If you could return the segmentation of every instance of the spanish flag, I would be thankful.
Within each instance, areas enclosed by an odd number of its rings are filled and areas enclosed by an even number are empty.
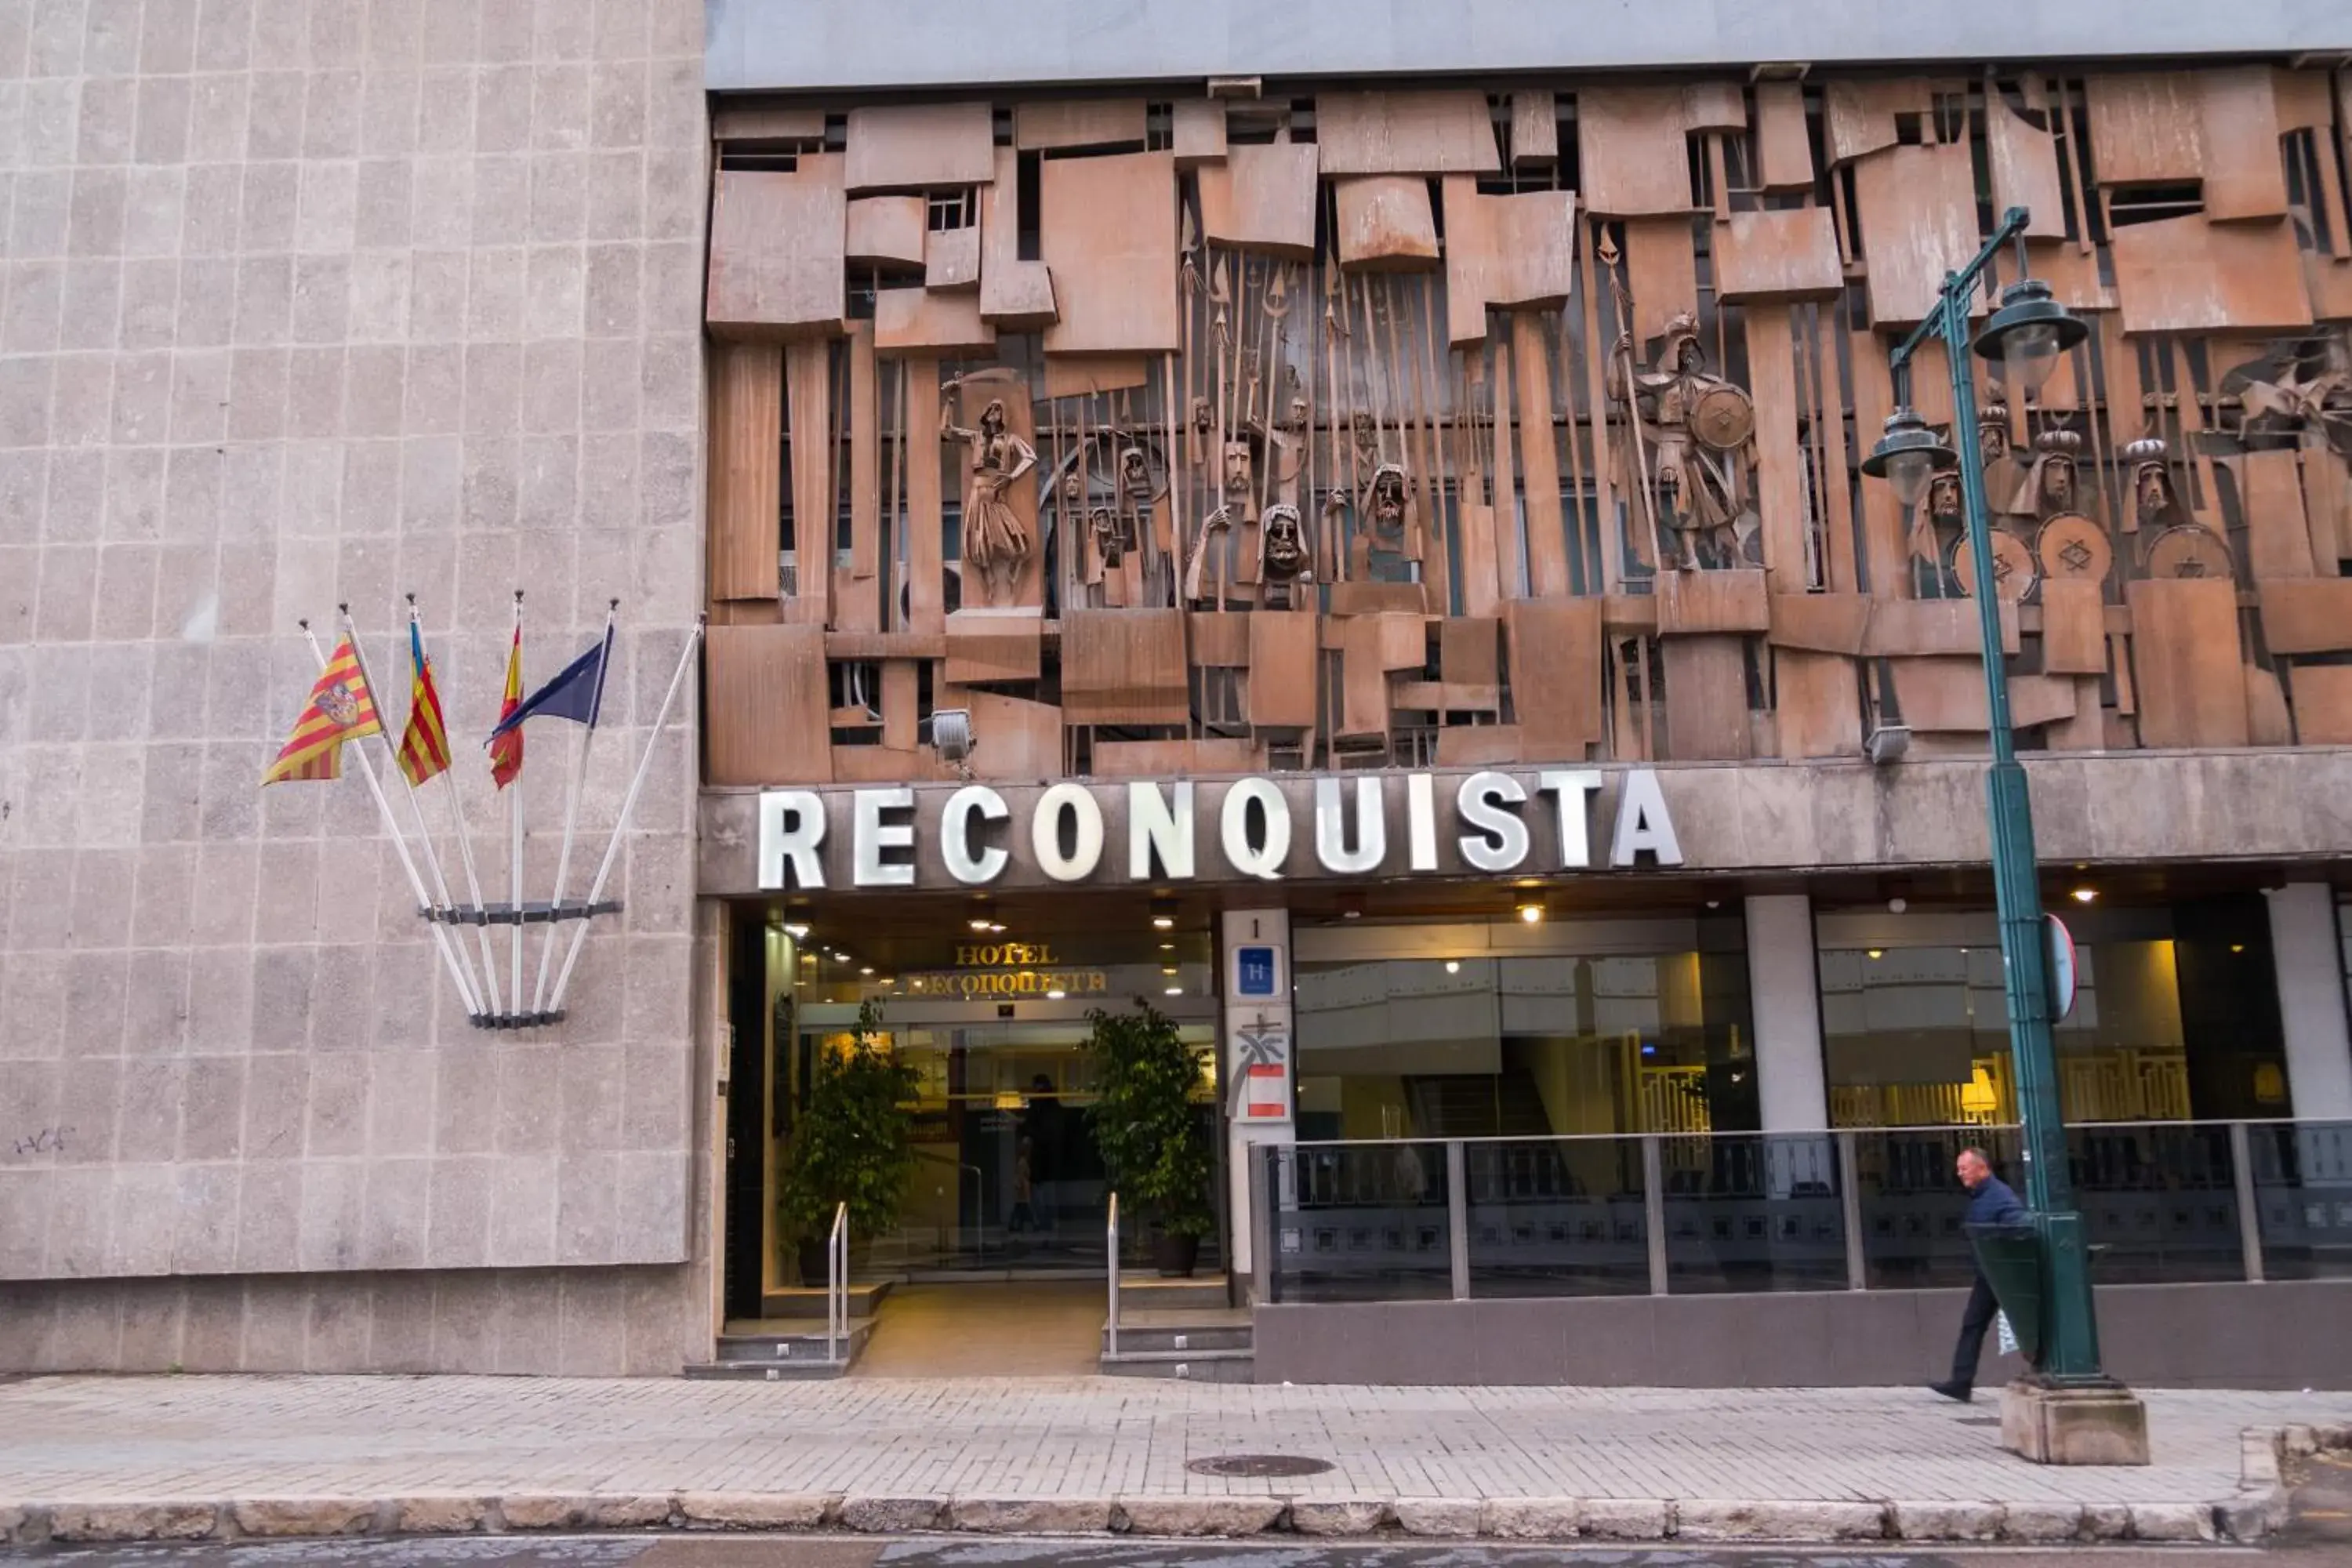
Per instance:
[[[317,681],[287,743],[264,776],[263,786],[289,780],[329,780],[340,777],[340,748],[345,742],[383,733],[369,688],[350,638],[340,641]]]
[[[441,707],[415,621],[411,622],[413,679],[411,712],[399,747],[398,764],[412,785],[421,785],[451,765]]]
[[[488,744],[496,788],[504,789],[519,776],[524,756],[524,738],[521,727],[518,724],[497,734]],[[499,721],[502,725],[520,707],[523,687],[519,613],[505,678]]]

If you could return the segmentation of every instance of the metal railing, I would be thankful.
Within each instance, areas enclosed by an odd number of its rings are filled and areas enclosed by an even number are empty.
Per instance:
[[[846,1202],[838,1205],[828,1239],[826,1298],[827,1318],[827,1363],[838,1365],[845,1363],[844,1346],[848,1338],[848,1250]]]
[[[1120,1310],[1120,1284],[1119,1205],[1118,1194],[1114,1191],[1108,1194],[1106,1236],[1108,1289],[1107,1352],[1114,1357],[1118,1354]]]
[[[1265,1301],[1887,1289],[1966,1285],[1974,1271],[1952,1160],[1967,1145],[1985,1147],[2005,1180],[2022,1187],[2023,1155],[2015,1127],[1974,1125],[1843,1130],[1811,1133],[1671,1133],[1522,1139],[1391,1140],[1269,1145],[1254,1150],[1250,1184],[1255,1298]],[[2105,1284],[2352,1279],[2352,1121],[2073,1123],[2065,1131],[2074,1193]]]

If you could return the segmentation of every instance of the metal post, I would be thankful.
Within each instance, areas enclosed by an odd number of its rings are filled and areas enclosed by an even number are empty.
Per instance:
[[[1890,355],[1890,367],[1900,368],[1930,335],[1944,340],[1950,375],[1954,431],[1979,615],[1992,760],[1988,781],[1990,846],[2029,1205],[2043,1238],[2050,1294],[2044,1376],[2061,1384],[2104,1384],[2081,1216],[2074,1209],[2049,1010],[2045,923],[2039,896],[2035,846],[2026,775],[2016,758],[2001,637],[2000,602],[1983,476],[1975,452],[1977,413],[1971,364],[1968,304],[1990,260],[2029,222],[2026,208],[2011,207],[1974,260],[1945,279],[1937,307]]]
[[[1867,1274],[1859,1198],[1858,1163],[1855,1133],[1849,1129],[1834,1132],[1848,1289],[1854,1290],[1867,1289]]]
[[[1109,1197],[1107,1228],[1108,1287],[1108,1309],[1107,1330],[1108,1353],[1115,1358],[1118,1353],[1120,1259],[1118,1196],[1114,1191]]]
[[[1272,1218],[1273,1184],[1269,1162],[1275,1157],[1272,1145],[1244,1144],[1244,1157],[1247,1163],[1252,1269],[1252,1305],[1278,1300],[1271,1252],[1276,1229]]]
[[[1644,1191],[1645,1233],[1647,1241],[1651,1294],[1661,1297],[1669,1294],[1669,1278],[1663,1185],[1663,1164],[1658,1134],[1643,1134],[1641,1143]]]
[[[1447,1194],[1451,1263],[1452,1297],[1456,1300],[1470,1300],[1470,1285],[1466,1177],[1466,1163],[1464,1146],[1460,1140],[1446,1141]]]
[[[2252,1165],[2252,1144],[2249,1126],[2243,1121],[2233,1121],[2228,1124],[2244,1278],[2250,1283],[2262,1283],[2266,1279],[2260,1226],[2260,1215]]]

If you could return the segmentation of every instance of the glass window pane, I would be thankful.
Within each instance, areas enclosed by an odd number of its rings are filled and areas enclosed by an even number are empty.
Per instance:
[[[2092,1249],[2092,1278],[2096,1284],[2242,1279],[2244,1276],[2230,1138],[2224,1124],[2069,1127],[2067,1136],[2077,1204]]]
[[[1662,1139],[1659,1148],[1670,1293],[1684,1294],[1847,1288],[1843,1215],[1833,1141],[1826,1134],[1751,1135]]]
[[[1638,1140],[1598,1138],[1480,1142],[1465,1144],[1471,1292],[1476,1298],[1648,1293],[1650,1281],[1643,1162]]]
[[[2352,1122],[2309,1122],[2299,1124],[2258,1124],[2248,1129],[2265,1278],[2272,1279],[2352,1279]]]
[[[1973,1145],[1986,1153],[1997,1175],[2021,1192],[2023,1184],[2015,1130],[2011,1128],[1871,1130],[1853,1134],[1855,1178],[1866,1287],[1872,1289],[1966,1287],[1976,1272],[1973,1255],[1963,1227],[1968,1197],[1953,1169],[1960,1150]]]
[[[1449,1299],[1453,1292],[1445,1146],[1441,1142],[1380,1143],[1267,1148],[1265,1179],[1274,1207],[1267,1268],[1276,1301]]]

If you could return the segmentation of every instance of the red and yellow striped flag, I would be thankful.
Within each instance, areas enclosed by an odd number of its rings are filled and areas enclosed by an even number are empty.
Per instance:
[[[368,686],[350,639],[341,640],[317,681],[288,742],[264,776],[263,785],[291,780],[329,780],[340,777],[340,747],[346,742],[383,732]]]
[[[524,736],[520,725],[492,738],[488,745],[496,788],[504,789],[518,777],[524,760]],[[499,720],[501,723],[517,710],[522,700],[523,689],[520,626],[518,617],[506,674]]]
[[[421,785],[451,765],[441,707],[417,626],[412,619],[412,709],[398,751],[399,766],[412,785]]]

